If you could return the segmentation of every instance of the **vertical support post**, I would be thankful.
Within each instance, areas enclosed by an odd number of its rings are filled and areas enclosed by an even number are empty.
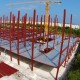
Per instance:
[[[0,27],[1,25],[1,16],[0,18]]]
[[[3,15],[3,27],[5,23],[5,15]]]
[[[24,19],[24,34],[23,32],[24,36],[24,46],[26,46],[26,22],[27,14],[25,14]]]
[[[35,21],[36,14],[36,10],[34,10],[33,17],[33,28],[32,41],[32,55],[31,62],[32,66],[31,70],[33,71],[34,61],[34,33]]]
[[[22,18],[22,32],[23,36],[22,36],[24,40],[24,15]]]
[[[36,37],[37,39],[38,29],[38,16],[37,14],[36,25]]]
[[[44,28],[44,34],[43,35],[45,39],[45,26]],[[45,14],[44,16],[44,27],[45,25]]]
[[[42,29],[42,15],[41,17],[41,21],[40,32],[40,39],[41,41]]]
[[[72,15],[71,13],[70,22],[70,30],[69,37],[71,37],[72,29]],[[69,60],[70,56],[70,54],[68,57]],[[69,42],[70,44],[70,39]]]
[[[45,24],[45,14],[44,16],[44,26]]]
[[[1,18],[1,27],[2,25],[2,16]]]
[[[29,29],[28,33],[29,33],[28,37],[30,40],[31,29],[30,30],[30,26],[29,24]],[[30,18],[29,21],[28,23],[30,23]]]
[[[14,39],[15,34],[14,36],[15,28],[15,16],[13,16],[13,32],[12,30],[13,36],[12,34],[13,37],[13,41]]]
[[[52,17],[51,19],[51,28],[52,26]]]
[[[51,32],[50,33],[50,37],[51,39],[52,31],[52,17],[51,19],[51,23],[50,21],[51,25],[50,28],[51,26],[50,30]]]
[[[11,46],[12,42],[12,31],[11,33],[12,25],[12,21],[11,23],[12,19],[12,12],[10,12],[10,59],[12,62],[12,54],[11,50],[12,44]]]
[[[32,25],[32,18],[33,20],[32,16],[30,22],[31,20],[31,27]]]
[[[58,18],[56,14],[56,19],[57,17],[56,21],[57,19],[56,23],[57,21],[56,25],[57,24],[56,36],[57,38],[58,32]]]
[[[54,16],[54,26],[53,37],[54,41],[53,39],[54,42],[53,43],[53,49],[55,44],[55,40],[56,28],[56,18]]]
[[[68,37],[68,46],[67,50],[66,57],[64,65],[65,67],[67,58],[67,56],[69,60],[69,52],[70,40],[72,29],[72,15],[71,13],[70,22],[70,31]]]
[[[8,15],[7,17],[7,24],[8,22]]]
[[[29,18],[29,25],[30,23],[30,16]]]
[[[61,60],[62,52],[64,40],[64,35],[65,27],[66,15],[66,10],[64,8],[64,13],[63,22],[62,35],[62,39],[60,52],[58,64],[56,76],[55,80],[57,80],[59,71]]]
[[[1,37],[1,33],[2,21],[2,17],[0,17],[0,39]],[[0,49],[0,56],[1,54],[1,47]]]
[[[20,61],[19,48],[19,41],[20,37],[19,39],[20,33],[19,29],[20,31],[19,27],[20,15],[20,11],[18,11],[18,15],[17,24],[18,29],[16,30],[18,30],[17,35],[17,39],[18,37],[17,42],[17,49],[18,61],[18,65],[20,65]]]
[[[50,16],[49,14],[48,21],[48,39],[50,35]]]
[[[55,17],[55,29],[56,39],[57,37],[57,26],[58,28],[57,23],[57,14]]]
[[[2,21],[2,17],[0,17],[0,26],[1,28]]]
[[[3,28],[3,39],[5,39],[5,27],[4,26],[5,22],[4,19],[5,21],[5,16],[3,14],[3,26],[2,24]]]

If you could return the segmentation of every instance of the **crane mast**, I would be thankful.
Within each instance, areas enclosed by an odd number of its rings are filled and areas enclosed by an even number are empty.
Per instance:
[[[50,5],[48,1],[46,3],[46,8],[45,19],[45,34],[48,34],[48,23],[49,11],[49,7]]]

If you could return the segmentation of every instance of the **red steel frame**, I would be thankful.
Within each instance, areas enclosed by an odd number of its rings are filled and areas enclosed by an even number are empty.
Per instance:
[[[6,35],[9,37],[5,38],[5,30],[7,32],[7,30],[4,26],[5,26],[5,23],[8,23],[8,17],[3,16],[3,23],[2,21],[2,17],[0,17],[0,24],[1,26],[3,24],[4,29],[3,27],[2,33],[3,31],[3,37],[2,35],[3,39],[6,39],[10,41],[10,59],[12,62],[12,42],[15,38],[16,35],[17,37],[16,41],[17,39],[17,52],[18,60],[17,58],[18,64],[19,66],[20,62],[20,53],[19,52],[20,48],[18,47],[20,47],[19,43],[21,43],[20,39],[22,39],[23,42],[24,40],[24,48],[26,45],[26,28],[27,14],[25,14],[22,18],[22,26],[20,29],[20,11],[18,11],[17,26],[17,28],[15,28],[15,21],[16,17],[11,13],[13,12],[10,12],[10,29],[9,27],[10,32],[11,33],[6,33],[11,35]],[[70,57],[72,52],[71,52],[73,48],[76,44],[77,40],[74,45],[69,49],[70,43],[71,32],[73,31],[71,31],[72,27],[72,15],[71,13],[70,22],[70,32],[68,38],[68,46],[63,49],[64,37],[65,28],[66,14],[66,10],[64,10],[63,22],[62,35],[62,39],[60,52],[58,64],[56,76],[55,80],[57,80],[60,67],[62,64],[60,63],[62,54],[67,48],[67,52],[66,57],[64,61],[61,63],[65,62],[64,66],[65,65],[66,65],[67,58],[69,58]],[[34,41],[35,35],[35,21],[37,25],[38,21],[38,14],[37,17],[37,22],[36,19],[36,10],[34,10],[33,17],[33,23],[32,20],[29,16],[29,23],[31,23],[32,29],[30,29],[30,26],[28,30],[30,31],[29,34],[31,31],[29,30],[32,30],[32,35],[31,34],[32,38],[31,37],[32,40],[32,49],[31,64],[31,69],[33,72],[34,62],[34,43],[35,39]],[[54,37],[53,40],[54,38],[54,42],[55,44],[55,39],[57,38],[55,38],[57,35],[58,21],[57,15],[56,17],[55,15],[54,22],[54,35],[53,33]],[[50,35],[51,37],[49,30],[50,32],[50,21],[51,23],[51,27],[52,25],[52,17],[51,19],[49,14],[48,23],[48,31],[47,38],[49,38]],[[39,31],[40,36],[39,36],[41,40],[42,34],[41,36],[42,30],[42,22],[43,18],[41,15],[41,21],[40,25],[41,23],[40,29],[40,33]],[[38,32],[38,26],[36,26],[36,39],[38,36],[37,37]],[[23,30],[23,34],[21,37],[21,32],[19,31]],[[48,48],[48,39],[47,40],[47,50]],[[45,23],[45,15],[44,17],[44,25]],[[1,33],[1,29],[0,27],[0,31]],[[17,33],[17,35],[14,34]],[[1,55],[1,51],[0,53]],[[43,36],[44,38],[44,35]]]

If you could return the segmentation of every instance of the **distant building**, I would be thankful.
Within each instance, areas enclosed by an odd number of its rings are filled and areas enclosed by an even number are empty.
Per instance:
[[[80,29],[80,25],[74,25],[73,23],[72,28],[75,29]],[[57,25],[62,27],[64,25],[61,23],[57,23],[59,24]],[[65,27],[70,27],[70,24],[65,24]]]
[[[74,29],[80,29],[80,25],[77,25],[73,24],[72,27]],[[58,26],[62,27],[63,25],[63,23],[58,23]],[[70,24],[65,24],[66,27],[70,27]],[[52,26],[54,26],[54,23],[52,23]],[[40,24],[40,22],[37,23]],[[44,22],[41,23],[44,24]]]

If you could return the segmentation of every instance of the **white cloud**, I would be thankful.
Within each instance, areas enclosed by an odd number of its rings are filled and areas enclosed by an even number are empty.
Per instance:
[[[36,8],[36,6],[34,6],[30,5],[32,6],[28,6],[17,8],[17,10],[32,10]]]

